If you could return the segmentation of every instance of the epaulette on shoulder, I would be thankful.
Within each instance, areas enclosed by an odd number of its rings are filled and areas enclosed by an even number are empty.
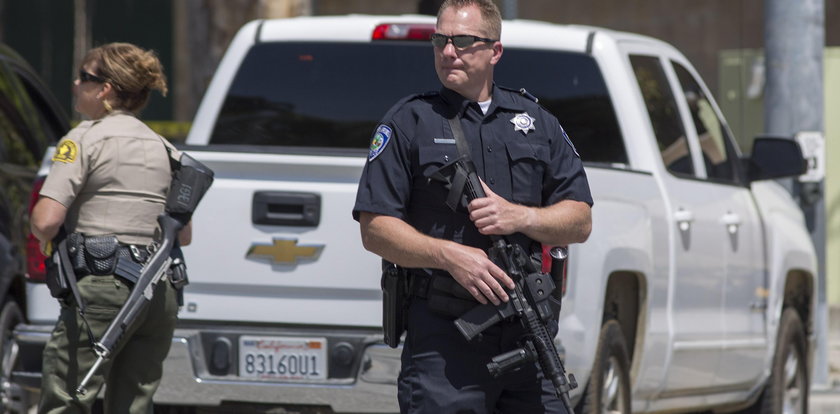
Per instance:
[[[395,113],[405,106],[408,103],[420,99],[428,98],[433,97],[439,95],[439,92],[435,91],[428,91],[430,92],[419,93],[406,96],[401,99],[394,104],[386,114],[385,118],[391,117]]]
[[[439,95],[439,91],[429,91],[426,92],[409,95],[403,98],[394,105],[394,107],[399,107],[409,102],[420,99],[432,97]]]
[[[439,95],[439,91],[425,91],[427,92],[420,93],[413,95],[410,96],[410,100],[417,99],[433,97],[435,97]]]
[[[526,98],[536,103],[539,103],[539,99],[530,93],[524,88],[516,89],[506,87],[497,85],[497,87],[503,90],[511,92],[517,94]]]

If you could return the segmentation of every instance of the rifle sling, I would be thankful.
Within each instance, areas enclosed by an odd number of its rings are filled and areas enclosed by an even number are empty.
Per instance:
[[[456,167],[450,182],[450,190],[445,204],[456,212],[464,195],[464,189],[468,180],[468,174],[461,168]],[[460,121],[460,117],[456,111],[453,117],[447,119],[455,141],[456,147],[459,153],[459,158],[465,160],[471,160],[469,145],[465,138]]]
[[[448,118],[448,121],[453,134],[454,139],[460,156],[469,160],[470,156],[470,152],[469,145],[464,136],[460,121],[460,117],[457,112],[450,118]]]

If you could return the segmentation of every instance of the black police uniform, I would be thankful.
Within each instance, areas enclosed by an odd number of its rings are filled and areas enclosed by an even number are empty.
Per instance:
[[[563,200],[575,200],[593,204],[582,162],[557,119],[535,102],[516,91],[494,85],[491,103],[485,116],[477,104],[446,88],[441,91],[407,97],[396,104],[386,115],[374,134],[367,163],[360,181],[353,217],[358,220],[360,210],[400,218],[426,235],[484,249],[490,247],[490,238],[479,233],[463,206],[455,213],[445,204],[449,190],[440,182],[429,178],[433,171],[460,157],[447,119],[458,113],[479,176],[498,195],[512,202],[528,206],[548,206]],[[517,320],[499,323],[468,343],[453,325],[453,317],[431,311],[425,299],[416,297],[411,299],[399,381],[399,400],[402,413],[494,413],[561,413],[565,412],[549,381],[543,378],[536,364],[493,379],[484,366],[492,357],[515,348],[523,329]],[[528,251],[539,245],[522,234],[508,235],[509,241],[520,244]],[[414,274],[452,277],[441,270],[419,269]]]

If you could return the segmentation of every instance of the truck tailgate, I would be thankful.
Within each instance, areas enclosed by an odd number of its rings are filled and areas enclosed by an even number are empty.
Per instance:
[[[380,263],[376,256],[365,252],[360,240],[358,223],[352,219],[350,208],[354,203],[358,180],[365,161],[365,157],[297,155],[233,152],[195,151],[187,149],[190,154],[214,170],[215,181],[193,218],[193,241],[184,250],[189,269],[190,286],[185,290],[185,306],[180,316],[182,320],[238,321],[345,326],[381,326]]]

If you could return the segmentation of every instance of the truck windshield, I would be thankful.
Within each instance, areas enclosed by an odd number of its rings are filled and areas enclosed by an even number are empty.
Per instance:
[[[440,90],[440,85],[435,73],[431,46],[426,43],[400,42],[349,43],[295,42],[275,42],[255,45],[243,61],[234,79],[212,132],[211,143],[254,146],[300,147],[316,150],[333,149],[366,149],[376,125],[391,106],[403,97],[415,93]],[[505,48],[503,58],[496,69],[496,83],[507,87],[524,88],[540,99],[540,103],[555,115],[567,131],[584,161],[603,163],[626,163],[627,159],[613,107],[600,71],[594,59],[584,54],[540,50]]]

